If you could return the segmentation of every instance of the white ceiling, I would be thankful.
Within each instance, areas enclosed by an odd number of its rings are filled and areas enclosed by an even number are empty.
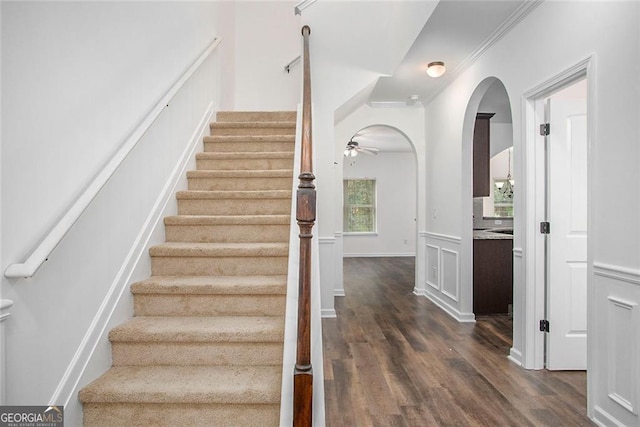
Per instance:
[[[451,76],[459,73],[459,69],[467,67],[480,49],[493,38],[502,25],[522,12],[521,8],[528,3],[522,0],[500,0],[496,1],[472,0],[441,0],[430,17],[400,65],[391,76],[380,78],[370,95],[369,102],[388,102],[407,101],[411,95],[418,95],[420,100],[429,100],[451,81]],[[443,76],[435,79],[426,75],[427,64],[434,61],[444,61],[448,72]]]
[[[537,5],[540,0],[441,0],[428,20],[401,63],[391,76],[381,77],[372,88],[363,93],[369,94],[366,101],[370,106],[401,106],[408,102],[408,108],[414,108],[431,100],[498,39]],[[362,145],[377,148],[383,151],[411,151],[410,143],[395,130],[382,126],[376,126],[359,131],[355,138]],[[504,98],[505,94],[503,86],[490,89],[483,106],[496,112],[495,122],[511,122],[510,109],[504,107]],[[425,74],[427,64],[433,61],[444,61],[447,71],[443,77],[433,79]],[[418,95],[418,105],[412,106],[410,100],[411,95]]]

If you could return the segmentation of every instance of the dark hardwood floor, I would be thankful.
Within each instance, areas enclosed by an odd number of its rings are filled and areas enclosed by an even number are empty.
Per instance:
[[[323,319],[326,418],[328,427],[393,426],[574,426],[593,425],[586,415],[586,372],[527,371],[507,359],[511,342],[511,320],[506,316],[488,316],[479,318],[475,324],[458,323],[426,298],[413,296],[414,276],[414,258],[347,258],[344,262],[344,281],[346,297],[336,298],[337,319]]]

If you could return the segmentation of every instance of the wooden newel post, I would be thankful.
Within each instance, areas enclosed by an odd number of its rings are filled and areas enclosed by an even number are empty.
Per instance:
[[[294,401],[293,426],[298,427],[312,427],[313,378],[313,371],[311,361],[311,255],[312,230],[315,223],[316,209],[316,192],[314,184],[315,177],[312,171],[312,148],[311,95],[309,49],[308,39],[310,34],[310,29],[307,25],[301,29],[304,40],[304,71],[301,152],[301,170],[297,192],[297,198],[296,217],[299,228],[300,252],[299,265],[299,284],[297,338],[296,363],[294,371]]]
[[[294,427],[312,426],[313,376],[310,347],[311,339],[311,259],[311,249],[312,231],[315,221],[315,214],[316,192],[313,184],[314,176],[310,173],[302,173],[300,177],[300,184],[297,191],[297,221],[300,232],[299,236],[300,242],[299,283],[297,346],[296,361],[294,373]]]

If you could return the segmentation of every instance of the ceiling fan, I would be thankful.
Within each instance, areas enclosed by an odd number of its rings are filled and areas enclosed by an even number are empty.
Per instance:
[[[368,147],[360,146],[358,142],[353,140],[353,138],[351,138],[346,147],[344,151],[344,157],[354,157],[361,153],[369,155],[377,155],[379,150],[372,147]]]

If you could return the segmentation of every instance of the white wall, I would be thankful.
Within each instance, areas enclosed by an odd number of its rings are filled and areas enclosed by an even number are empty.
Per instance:
[[[496,123],[490,122],[490,157],[493,157],[499,153],[503,152],[506,149],[513,146],[513,127],[511,123]]]
[[[335,112],[360,91],[374,82],[379,76],[392,73],[408,50],[437,4],[435,1],[412,2],[381,1],[377,2],[317,2],[303,12],[303,23],[311,26],[310,47],[311,51],[312,95],[314,106],[313,118],[316,185],[318,193],[317,231],[324,248],[320,258],[323,293],[323,310],[334,311],[333,297],[334,289],[342,289],[342,240],[341,211],[338,207],[341,203],[341,159],[345,139],[334,134]],[[349,134],[347,138],[354,134],[360,127]]]
[[[301,62],[292,67],[290,73],[284,72],[284,66],[301,54],[301,17],[294,14],[294,7],[297,1],[272,1],[266,2],[258,1],[234,2],[235,14],[234,26],[235,36],[235,68],[233,85],[235,89],[234,102],[234,110],[257,110],[262,111],[295,110],[301,99]]]
[[[398,153],[388,152],[382,152],[375,156],[358,155],[355,159],[345,159],[343,179],[367,178],[376,180],[377,198],[377,232],[372,235],[343,234],[344,256],[414,256],[417,232],[416,225],[416,201],[417,197],[416,188],[416,158],[413,152]]]
[[[589,95],[593,120],[590,138],[590,186],[589,287],[589,412],[604,425],[613,425],[615,419],[622,425],[638,425],[640,370],[640,243],[640,224],[637,213],[640,208],[640,170],[637,166],[640,156],[638,117],[640,113],[640,99],[637,70],[640,65],[640,5],[636,2],[544,2],[460,76],[426,108],[428,149],[427,156],[427,211],[436,210],[440,214],[427,217],[428,232],[453,236],[462,259],[460,274],[461,300],[448,302],[449,306],[462,312],[468,311],[471,301],[464,299],[464,290],[470,286],[470,258],[471,248],[470,225],[471,206],[465,202],[471,195],[469,136],[465,114],[468,102],[477,86],[487,77],[494,76],[502,80],[510,96],[514,131],[515,179],[520,189],[527,184],[526,162],[522,123],[522,96],[546,81],[591,56],[590,79],[593,83]],[[535,335],[536,321],[521,316],[525,307],[534,304],[530,278],[524,274],[532,266],[524,263],[534,254],[526,252],[535,246],[525,240],[525,232],[535,225],[535,217],[521,215],[515,219],[514,264],[514,341],[511,357],[527,366],[532,366],[535,353],[524,339],[526,334]],[[516,193],[516,215],[530,211],[526,195]],[[610,397],[611,393],[624,395],[630,402],[627,408]],[[612,187],[609,183],[613,177],[631,183],[631,187]],[[438,191],[435,182],[449,182],[448,192]],[[626,306],[615,303],[621,299],[626,302]]]
[[[215,3],[95,2],[2,2],[2,271],[11,263],[24,261],[31,251],[172,84],[216,37],[217,7]],[[153,233],[163,211],[175,209],[173,198],[169,197],[183,155],[197,144],[215,105],[218,68],[215,53],[169,104],[161,116],[32,279],[2,279],[2,296],[13,300],[12,317],[5,323],[7,339],[7,404],[64,404],[69,425],[78,425],[80,413],[75,395],[78,387],[107,368],[111,361],[106,333],[111,320],[131,315],[131,298],[126,285],[149,274],[147,244],[163,239],[162,232]]]

